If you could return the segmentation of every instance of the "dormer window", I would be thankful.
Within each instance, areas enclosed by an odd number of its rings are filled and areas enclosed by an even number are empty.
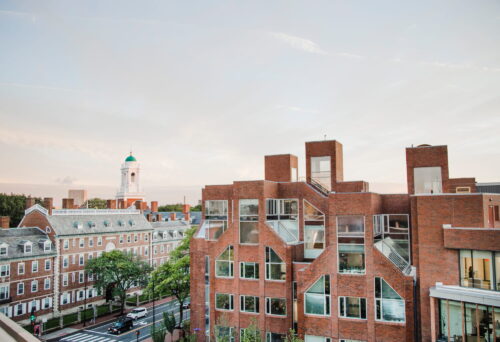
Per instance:
[[[83,227],[82,223],[78,222],[74,222],[73,224],[74,228],[79,229],[83,228]]]
[[[46,239],[47,240],[41,240],[41,242],[44,252],[50,252],[51,250],[51,245],[52,245],[50,240]]]
[[[163,232],[162,237],[164,238],[162,239],[167,239],[168,237],[168,236],[167,232]]]
[[[96,226],[95,222],[89,221],[88,223],[88,227],[91,228],[95,228]]]
[[[24,253],[27,254],[32,253],[32,242],[28,241],[21,241],[19,244],[23,250]]]
[[[2,243],[1,245],[0,243],[0,256],[8,256],[8,245],[6,243]]]
[[[130,226],[134,226],[135,225],[135,221],[133,220],[129,220],[129,222]]]
[[[156,240],[158,239],[158,232],[154,232],[153,235],[153,239]]]
[[[124,224],[125,223],[121,220],[118,221],[119,226],[123,226]]]
[[[109,220],[105,220],[104,223],[105,227],[111,227],[111,222]]]

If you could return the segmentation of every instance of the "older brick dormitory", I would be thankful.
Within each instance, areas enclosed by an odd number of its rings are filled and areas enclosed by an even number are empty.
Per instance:
[[[132,253],[149,262],[155,268],[167,260],[171,251],[180,243],[186,230],[191,227],[187,205],[182,220],[178,220],[175,213],[168,213],[168,217],[158,211],[157,201],[152,201],[149,209],[145,202],[137,201],[133,207],[119,209],[121,200],[108,200],[108,209],[75,209],[71,200],[63,198],[63,209],[53,209],[52,199],[46,198],[43,206],[36,204],[33,198],[28,198],[24,217],[18,227],[9,229],[8,218],[3,220],[0,235],[0,311],[21,324],[27,324],[32,309],[38,320],[82,310],[85,304],[89,307],[100,304],[112,299],[112,284],[104,291],[94,288],[93,277],[85,272],[85,266],[88,260],[98,257],[104,252],[116,249]],[[142,289],[133,287],[129,294],[140,293]]]
[[[477,184],[475,178],[449,178],[447,147],[423,145],[406,149],[408,194],[381,194],[370,192],[367,181],[344,181],[342,145],[336,141],[306,142],[306,180],[298,181],[298,158],[292,154],[265,156],[265,179],[260,181],[236,181],[232,184],[205,186],[202,193],[203,220],[191,243],[191,328],[198,333],[199,340],[214,339],[215,327],[222,334],[228,334],[237,342],[254,321],[267,342],[281,341],[292,327],[306,342],[403,341],[500,341],[500,195],[486,192],[495,186]]]

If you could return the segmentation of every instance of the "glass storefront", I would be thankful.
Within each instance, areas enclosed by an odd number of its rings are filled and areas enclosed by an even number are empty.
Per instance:
[[[492,342],[500,341],[500,308],[497,307],[440,299],[438,307],[439,311],[439,339],[457,342],[467,342],[471,341]]]

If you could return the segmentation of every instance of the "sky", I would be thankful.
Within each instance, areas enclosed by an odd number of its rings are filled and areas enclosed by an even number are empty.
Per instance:
[[[450,177],[475,176],[479,182],[500,181],[500,2],[483,0],[395,1],[124,1],[46,1],[0,0],[0,161],[0,191],[55,197],[56,203],[71,188],[87,188],[91,197],[113,198],[120,183],[120,165],[131,149],[141,165],[141,180],[148,199],[168,203],[186,201],[196,205],[204,185],[230,183],[234,181],[264,179],[264,155],[290,153],[299,156],[299,175],[305,175],[304,142],[334,138],[344,145],[344,180],[367,180],[372,190],[388,193],[405,191],[405,147],[422,144],[449,145]]]

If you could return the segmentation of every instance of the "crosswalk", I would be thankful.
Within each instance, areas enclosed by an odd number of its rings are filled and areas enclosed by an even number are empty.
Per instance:
[[[116,340],[112,338],[108,337],[97,336],[89,333],[78,333],[73,335],[60,339],[61,342],[111,342],[111,341],[115,342]]]

